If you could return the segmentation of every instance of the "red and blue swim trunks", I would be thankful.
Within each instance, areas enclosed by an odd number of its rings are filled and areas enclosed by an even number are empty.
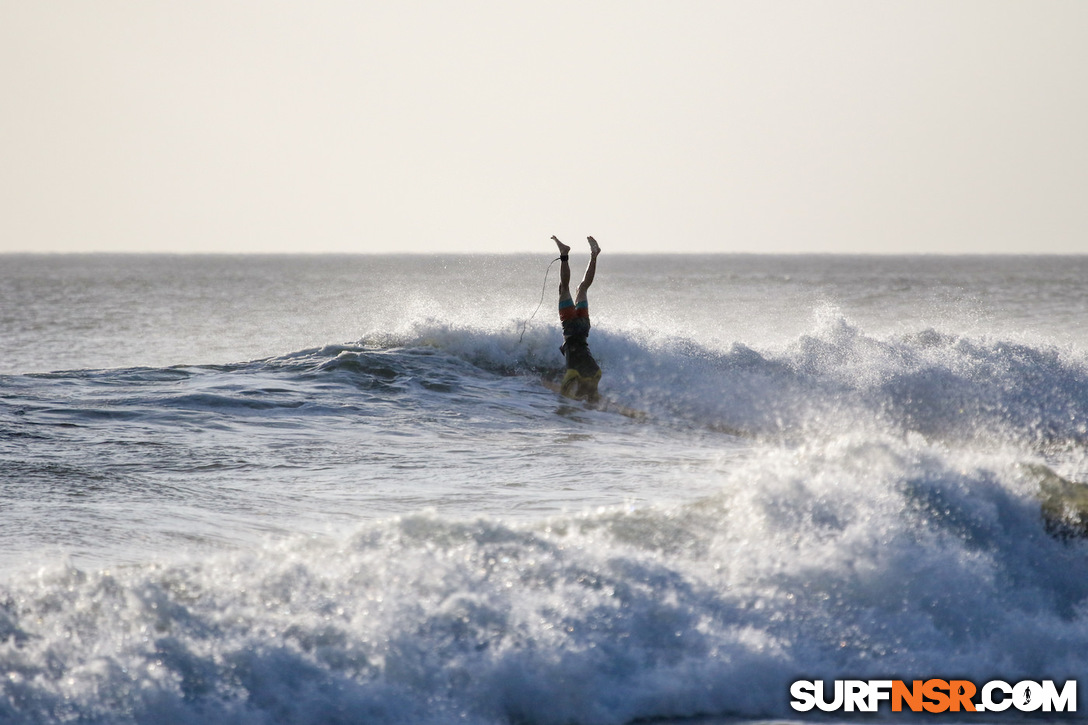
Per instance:
[[[576,304],[569,298],[563,298],[559,304],[559,313],[563,328],[564,344],[560,350],[566,359],[567,372],[563,380],[561,392],[569,397],[582,398],[596,398],[597,383],[601,377],[600,367],[594,359],[588,345],[587,338],[591,327],[587,301],[583,300]]]
[[[591,328],[588,309],[588,301],[582,300],[576,304],[568,297],[559,301],[559,314],[563,329],[564,338],[587,336]]]

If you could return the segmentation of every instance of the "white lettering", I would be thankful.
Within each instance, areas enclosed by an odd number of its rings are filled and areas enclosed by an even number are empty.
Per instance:
[[[1009,708],[1013,702],[1012,698],[1013,688],[1006,682],[998,680],[988,682],[982,689],[981,694],[982,703],[985,711],[991,711],[1000,712]],[[1000,690],[1005,696],[999,701],[995,701],[992,696],[993,690]]]
[[[1031,681],[1021,681],[1014,686],[1012,699],[1017,709],[1023,712],[1031,712],[1039,709],[1043,705],[1042,696],[1043,692],[1042,688],[1038,683]]]
[[[844,684],[844,697],[845,711],[849,712],[858,711],[868,711],[867,703],[868,695],[868,686],[865,681],[857,680],[847,680]]]
[[[869,685],[868,706],[867,711],[872,712],[878,711],[880,700],[890,700],[891,696],[892,680],[870,680]]]
[[[881,702],[889,701],[898,713],[904,705],[917,712],[924,710],[931,712],[959,711],[1002,712],[1012,707],[1021,712],[1077,712],[1077,680],[1070,680],[1063,683],[1060,690],[1054,680],[1033,681],[1025,679],[1013,685],[1001,680],[992,680],[983,685],[976,699],[967,697],[966,692],[974,692],[974,684],[965,680],[954,680],[949,683],[938,679],[925,680],[921,697],[929,697],[930,701],[916,699],[904,682],[897,680],[833,680],[831,693],[827,693],[825,680],[799,680],[792,683],[790,689],[792,709],[799,712],[808,712],[816,708],[825,712],[879,712]],[[912,687],[916,688],[922,681],[915,680]]]
[[[844,699],[843,682],[837,679],[834,683],[834,698],[830,703],[825,700],[824,695],[824,682],[820,681],[816,682],[816,688],[817,692],[816,699],[816,704],[819,709],[826,712],[835,711],[842,707]]]
[[[1044,702],[1044,711],[1050,712],[1052,705],[1057,712],[1075,712],[1077,708],[1076,701],[1077,680],[1069,680],[1063,686],[1061,693],[1057,691],[1054,681],[1045,679],[1042,683]]]
[[[793,683],[790,690],[791,695],[795,699],[790,702],[794,710],[801,712],[808,712],[816,705],[815,690],[815,684],[811,681],[800,680]]]

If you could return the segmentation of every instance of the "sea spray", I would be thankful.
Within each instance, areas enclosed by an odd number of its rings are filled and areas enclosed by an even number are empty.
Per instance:
[[[85,317],[56,295],[18,295],[34,286],[13,285],[0,394],[0,482],[3,492],[0,603],[0,719],[6,722],[171,723],[391,722],[609,723],[704,714],[718,718],[790,718],[789,688],[794,679],[956,678],[1064,681],[1085,671],[1085,519],[1079,506],[1088,476],[1082,262],[1075,260],[644,259],[612,258],[594,289],[591,344],[606,373],[600,389],[611,401],[644,414],[633,418],[561,399],[539,382],[560,365],[558,325],[540,315],[521,334],[527,274],[499,259],[207,260],[92,259],[74,280],[99,310],[131,310],[133,314]],[[161,294],[133,297],[124,275],[144,280]],[[4,270],[46,265],[30,258]]]
[[[949,672],[974,679],[1073,678],[1083,671],[1088,643],[1088,567],[1084,542],[1064,543],[1046,535],[1029,482],[1005,455],[953,454],[918,439],[854,436],[802,450],[772,447],[723,476],[721,493],[686,506],[613,509],[516,525],[492,519],[455,520],[429,513],[366,525],[350,535],[292,540],[254,552],[104,571],[49,570],[4,588],[2,658],[13,675],[4,683],[7,713],[17,723],[70,715],[89,721],[187,722],[202,716],[220,722],[419,721],[526,722],[624,722],[637,718],[708,713],[786,717],[784,689],[797,675],[868,677],[890,672],[907,679]]]

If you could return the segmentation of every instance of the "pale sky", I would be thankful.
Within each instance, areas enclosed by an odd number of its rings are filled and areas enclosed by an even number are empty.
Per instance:
[[[609,252],[1088,253],[1088,2],[1077,0],[733,1],[451,0],[447,2],[214,0],[160,1],[0,0],[0,251],[271,252],[549,252],[553,232],[577,248],[592,233]]]

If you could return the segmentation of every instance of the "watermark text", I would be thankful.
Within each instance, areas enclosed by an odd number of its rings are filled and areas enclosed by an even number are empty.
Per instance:
[[[820,680],[799,680],[790,685],[791,705],[796,712],[807,712],[816,709],[826,712],[876,712],[885,701],[893,712],[905,711],[935,713],[954,712],[1000,712],[1013,708],[1021,712],[1077,712],[1077,681],[1071,679],[1060,686],[1053,680],[1032,681],[1026,680],[1012,684],[999,680],[990,681],[980,687],[968,680],[927,679],[907,681],[899,680],[835,680],[830,683]]]

